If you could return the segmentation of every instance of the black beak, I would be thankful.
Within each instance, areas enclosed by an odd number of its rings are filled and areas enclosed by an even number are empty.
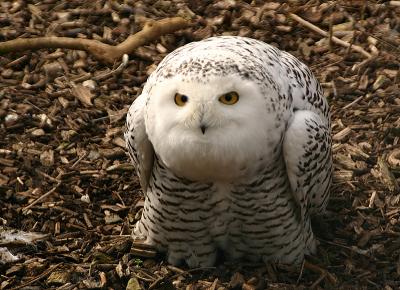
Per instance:
[[[207,126],[202,124],[201,123],[200,128],[203,134],[205,134],[205,132],[207,128]]]

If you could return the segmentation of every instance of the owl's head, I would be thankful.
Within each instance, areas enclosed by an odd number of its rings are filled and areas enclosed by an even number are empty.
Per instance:
[[[276,91],[267,86],[261,86],[258,81],[248,76],[252,74],[250,68],[258,69],[254,63],[246,63],[233,52],[216,49],[211,49],[206,46],[198,45],[193,49],[189,46],[174,53],[162,62],[150,78],[144,90],[148,97],[146,113],[146,131],[156,153],[163,163],[176,174],[195,181],[203,181],[234,180],[253,172],[256,163],[272,152],[280,141],[284,130],[280,130],[281,122],[277,122],[277,114],[271,106],[270,98],[276,98]]]
[[[250,167],[271,152],[280,138],[276,125],[275,114],[268,112],[265,99],[258,87],[250,81],[246,81],[233,77],[216,78],[206,83],[191,81],[170,80],[161,83],[151,90],[151,95],[147,106],[146,123],[147,133],[156,153],[166,166],[178,175],[193,180],[210,181],[236,179],[249,173]]]

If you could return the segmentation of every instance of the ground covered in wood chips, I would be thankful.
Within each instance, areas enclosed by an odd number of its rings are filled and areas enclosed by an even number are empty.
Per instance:
[[[101,63],[85,52],[68,50],[44,50],[0,55],[0,254],[0,289],[84,289],[91,288],[126,289],[398,289],[400,285],[400,194],[398,182],[400,177],[400,100],[399,79],[400,11],[398,0],[388,3],[356,0],[352,1],[289,1],[284,5],[278,2],[189,0],[185,1],[142,0],[111,1],[45,0],[41,1],[3,0],[0,4],[0,42],[20,37],[59,36],[96,39],[109,44],[117,44],[139,30],[149,19],[182,16],[192,21],[193,27],[160,38],[158,42],[137,49],[122,71]],[[124,120],[128,107],[139,93],[148,75],[167,53],[186,43],[205,38],[213,35],[243,35],[263,40],[291,53],[309,65],[322,84],[332,109],[335,169],[334,182],[327,215],[316,222],[315,230],[320,242],[318,254],[308,260],[330,273],[336,284],[326,279],[329,275],[304,269],[301,274],[289,267],[274,265],[220,264],[213,268],[191,270],[169,266],[151,250],[134,248],[129,235],[133,224],[138,218],[142,204],[138,181],[126,155],[123,138]],[[293,20],[288,13],[294,13],[309,22],[352,45],[359,46],[371,54],[371,58],[342,46]],[[9,239],[14,230],[44,234],[33,236],[35,241]]]

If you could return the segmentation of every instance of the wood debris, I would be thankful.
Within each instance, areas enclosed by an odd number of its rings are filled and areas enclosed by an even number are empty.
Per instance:
[[[291,1],[290,6],[278,1],[204,1],[196,0],[162,1],[139,0],[115,1],[40,0],[36,1],[4,0],[0,2],[0,42],[43,37],[64,37],[83,43],[96,41],[106,47],[117,46],[129,38],[135,45],[110,57],[83,50],[52,48],[20,52],[15,50],[0,54],[0,227],[46,236],[32,243],[18,242],[0,243],[0,269],[0,289],[76,289],[99,288],[128,289],[228,289],[230,285],[242,289],[329,289],[333,287],[327,278],[337,279],[337,287],[343,289],[398,289],[400,268],[398,256],[400,228],[400,194],[398,186],[400,175],[400,154],[399,41],[397,35],[400,11],[399,1]],[[331,106],[333,147],[335,169],[332,190],[327,215],[317,219],[313,225],[319,242],[318,254],[308,259],[329,273],[295,269],[286,265],[220,261],[215,268],[189,269],[185,266],[171,267],[154,248],[138,241],[132,241],[132,229],[144,207],[139,181],[127,156],[123,136],[125,115],[132,101],[139,95],[148,76],[167,53],[189,42],[206,38],[215,35],[239,35],[259,39],[289,52],[308,64],[321,83]],[[177,26],[163,26],[161,31],[157,31],[162,20],[179,18]],[[148,38],[141,38],[148,29],[157,33]]]

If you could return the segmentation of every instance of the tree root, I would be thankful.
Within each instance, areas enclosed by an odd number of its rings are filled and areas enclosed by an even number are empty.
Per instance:
[[[109,64],[113,64],[117,60],[121,58],[125,54],[130,54],[137,48],[159,38],[161,36],[189,26],[189,22],[180,17],[176,17],[172,18],[168,18],[157,21],[152,21],[146,24],[145,25],[142,30],[133,35],[129,36],[125,41],[115,46],[109,45],[93,39],[70,38],[66,37],[49,37],[27,38],[21,38],[3,42],[0,42],[0,55],[11,52],[30,50],[36,50],[46,48],[63,48],[80,50],[84,50],[91,54],[98,60]]]

